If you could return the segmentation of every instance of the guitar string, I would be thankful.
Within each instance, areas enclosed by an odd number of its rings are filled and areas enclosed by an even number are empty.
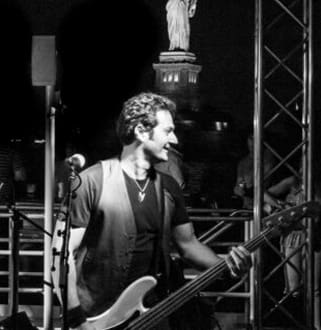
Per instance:
[[[193,296],[196,293],[202,288],[210,284],[215,278],[212,273],[219,271],[220,272],[228,267],[223,259],[217,266],[206,271],[201,276],[201,282],[205,282],[203,284],[192,281],[161,302],[154,308],[144,313],[125,328],[127,330],[140,330],[149,329],[145,327],[149,327],[158,323],[165,317],[169,315],[176,310],[191,298],[185,296],[184,301],[179,297],[188,290],[189,296]],[[268,238],[270,234],[272,234],[276,226],[268,227],[260,234],[243,245],[243,246],[251,251],[257,247]],[[300,217],[305,215],[304,214],[300,214]],[[172,305],[168,303],[172,301]],[[159,309],[163,309],[163,311],[159,311]],[[193,285],[196,288],[192,289]],[[147,322],[143,325],[142,322]],[[190,293],[192,290],[193,294]],[[164,303],[166,305],[163,307]]]
[[[140,330],[147,329],[151,326],[155,325],[160,322],[163,318],[167,316],[169,311],[174,312],[178,308],[185,303],[186,297],[182,300],[179,295],[184,295],[185,291],[192,296],[194,295],[193,290],[189,290],[190,287],[189,282],[184,288],[180,289],[174,293],[174,297],[170,296],[162,302],[160,302],[154,310],[152,309],[143,314],[138,319],[133,321],[131,326],[125,329],[126,329],[136,330],[134,329]],[[225,264],[223,259],[220,264],[215,267],[215,270],[224,270]],[[179,305],[175,305],[177,304],[176,299],[180,299]],[[163,307],[164,303],[166,305]]]
[[[154,321],[152,321],[154,325],[161,321],[161,319],[162,319],[168,315],[168,311],[169,312],[171,313],[174,309],[174,311],[190,299],[188,296],[184,296],[186,297],[178,302],[174,300],[171,304],[168,304],[168,308],[157,314],[157,317],[152,320]],[[180,296],[186,292],[183,291],[187,291],[187,294],[188,292],[190,296],[192,296],[199,291],[202,287],[206,287],[208,285],[213,281],[214,281],[215,277],[212,276],[212,272],[211,272],[198,283],[197,284],[194,288],[190,287],[185,288],[185,290],[180,292]],[[220,272],[228,268],[226,264],[223,259],[221,266],[220,264],[219,266],[212,270],[216,272]],[[176,299],[176,300],[180,298],[177,294]]]
[[[204,274],[204,278],[201,279],[201,281],[206,283],[193,283],[189,287],[188,285],[178,292],[174,297],[170,297],[170,299],[166,299],[163,304],[161,302],[155,310],[151,310],[151,312],[143,315],[142,319],[138,322],[133,322],[133,327],[128,328],[134,330],[136,326],[139,326],[135,329],[140,329],[142,330],[147,327],[154,325],[161,321],[164,317],[168,315],[168,311],[171,313],[176,310],[175,304],[177,304],[176,300],[180,298],[179,295],[183,295],[184,291],[188,291],[189,295],[193,296],[196,289],[196,293],[203,285],[208,285],[212,281],[214,280],[212,272],[221,271],[228,267],[223,259],[222,262],[213,269],[207,274]],[[187,301],[190,299],[186,296],[184,299],[180,299],[179,303],[178,308]],[[159,312],[158,309],[161,309],[164,303],[167,305],[167,307],[165,306],[162,311]],[[258,238],[257,241],[262,241],[262,238]],[[144,325],[139,323],[147,321]],[[151,319],[152,324],[146,319]],[[168,303],[172,300],[175,300],[170,304]],[[153,314],[157,314],[158,315],[154,317]],[[190,288],[195,285],[195,288]],[[208,280],[209,283],[207,284]],[[247,245],[250,246],[250,244]]]
[[[163,313],[162,311],[157,314],[158,316],[153,319],[153,323],[151,324],[156,324],[162,319],[177,309],[174,304],[176,304],[175,300],[179,299],[179,294],[183,294],[184,290],[181,290],[178,294],[173,297],[173,299],[166,300],[167,305],[167,309],[171,308],[168,312],[164,307],[163,309]],[[268,236],[275,230],[275,227],[268,227],[267,229],[262,232],[259,236],[253,239],[243,246],[249,249],[253,249],[260,244],[265,241]],[[215,269],[211,269],[211,272],[210,272],[202,278],[202,281],[205,282],[206,286],[211,282],[215,278],[212,278],[212,272],[214,272],[219,270],[221,269],[218,268],[222,268],[221,271],[222,270],[227,267],[226,266],[224,262],[223,267],[215,267]],[[182,299],[178,304],[178,309],[184,302],[182,304]],[[174,300],[174,301],[170,306],[169,304],[170,300]],[[199,286],[200,290],[202,287],[202,283],[200,283]],[[190,287],[186,287],[186,290],[190,290]],[[150,317],[149,318],[153,316],[153,313],[150,313]],[[154,314],[157,313],[157,309],[155,309]],[[207,279],[208,276],[210,276],[210,279]],[[189,299],[184,299],[184,301],[188,300]],[[209,281],[209,282],[207,285],[207,281]],[[199,290],[197,289],[196,293]],[[300,215],[303,216],[303,214]]]
[[[199,282],[190,282],[181,289],[180,289],[163,301],[158,304],[156,308],[146,312],[140,317],[132,322],[132,324],[127,328],[133,330],[138,329],[140,330],[147,329],[146,326],[149,327],[156,324],[171,313],[177,309],[190,299],[189,296],[194,296],[201,288],[205,287],[211,283],[215,278],[212,273],[220,272],[228,268],[224,259],[218,265],[210,269],[203,274]],[[262,234],[242,246],[246,247],[244,248],[252,249],[256,247],[259,243],[264,242],[264,236],[268,236],[269,234],[273,232],[273,228],[267,228]],[[186,296],[183,299],[179,296],[183,296],[187,292],[189,297]],[[161,311],[158,309],[162,309]]]

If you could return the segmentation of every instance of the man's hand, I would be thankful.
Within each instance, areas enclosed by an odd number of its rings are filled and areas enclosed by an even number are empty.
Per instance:
[[[232,247],[232,248],[228,256],[227,256],[225,260],[228,267],[232,276],[234,277],[238,277],[243,275],[249,270],[252,265],[252,262],[250,253],[248,250],[241,246],[237,247]]]
[[[234,194],[238,196],[243,197],[245,195],[245,191],[241,184],[237,184],[234,188]]]

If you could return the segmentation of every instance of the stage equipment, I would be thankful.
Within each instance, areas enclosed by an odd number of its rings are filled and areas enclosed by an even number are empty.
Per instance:
[[[12,233],[13,231],[12,240],[12,247],[11,254],[13,269],[12,280],[12,287],[13,289],[11,293],[10,291],[12,304],[11,308],[10,329],[17,330],[26,328],[20,327],[19,323],[19,317],[15,317],[21,313],[18,313],[19,305],[19,261],[20,239],[20,230],[23,226],[23,220],[27,221],[51,238],[52,235],[36,223],[29,218],[24,214],[15,208],[15,206],[9,206],[9,212],[13,213],[12,222]]]
[[[55,40],[55,36],[33,36],[32,41],[32,86],[42,86],[55,85],[56,79],[56,59]]]
[[[45,87],[45,172],[45,230],[51,233],[53,224],[54,183],[55,169],[55,116],[56,110],[54,103],[56,76],[56,59],[55,36],[39,36],[33,36],[32,43],[32,82],[33,86],[41,86]],[[44,299],[43,326],[45,330],[52,330],[52,317],[53,293],[50,286],[44,285]],[[44,241],[44,279],[45,283],[52,283],[50,270],[51,264],[51,238],[46,235]]]
[[[81,169],[85,166],[86,162],[86,160],[84,156],[81,154],[77,153],[75,154],[74,154],[67,159],[68,164],[74,166],[76,170],[80,170]]]
[[[32,325],[26,313],[25,312],[22,312],[15,314],[5,319],[0,322],[0,330],[37,330],[38,328]]]
[[[68,321],[68,280],[69,266],[68,262],[69,254],[69,249],[68,249],[70,237],[71,221],[70,213],[71,209],[71,203],[74,196],[77,190],[81,184],[81,179],[79,175],[78,171],[85,163],[85,157],[79,154],[76,154],[68,158],[72,161],[69,161],[69,171],[68,186],[66,198],[65,219],[65,226],[63,231],[58,234],[63,237],[61,251],[53,251],[54,255],[60,254],[59,273],[59,287],[61,291],[62,303],[62,330],[69,330]],[[74,185],[75,180],[78,180],[77,184]]]

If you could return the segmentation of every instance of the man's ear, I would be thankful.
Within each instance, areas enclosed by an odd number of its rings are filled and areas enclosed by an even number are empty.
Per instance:
[[[142,124],[139,124],[135,127],[134,132],[135,136],[138,141],[142,142],[146,141],[146,140],[149,136],[149,135],[145,128]]]

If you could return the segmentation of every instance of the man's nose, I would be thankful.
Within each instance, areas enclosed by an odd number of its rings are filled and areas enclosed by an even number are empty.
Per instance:
[[[174,134],[176,133],[171,133],[170,137],[169,138],[169,143],[172,144],[178,144],[178,139],[176,135]]]

